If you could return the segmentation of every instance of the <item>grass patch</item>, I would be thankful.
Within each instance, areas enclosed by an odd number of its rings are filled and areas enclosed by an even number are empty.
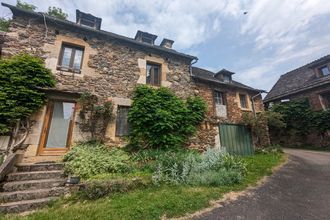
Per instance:
[[[213,187],[194,187],[182,185],[183,186],[173,186],[163,185],[159,187],[154,186],[144,189],[140,189],[124,194],[114,194],[113,196],[93,201],[84,201],[78,203],[63,199],[59,201],[50,208],[42,210],[25,217],[20,217],[13,215],[8,215],[3,219],[24,219],[28,220],[51,219],[61,220],[74,219],[86,219],[90,220],[97,219],[159,219],[165,215],[168,217],[176,217],[181,216],[187,213],[191,213],[209,206],[209,200],[220,199],[226,193],[232,191],[239,191],[251,185],[255,185],[263,176],[272,174],[272,168],[285,160],[284,154],[256,154],[256,155],[243,158],[247,163],[247,174],[242,183],[233,186]]]

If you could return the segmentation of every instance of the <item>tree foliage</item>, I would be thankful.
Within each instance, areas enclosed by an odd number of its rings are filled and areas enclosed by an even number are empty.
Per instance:
[[[266,128],[267,124],[269,128],[276,129],[282,129],[286,127],[286,123],[284,121],[282,114],[281,114],[277,112],[268,111],[264,111],[264,112],[259,113],[255,116],[251,114],[247,113],[244,113],[242,118],[244,124],[250,127],[254,135],[257,139],[257,143],[256,144],[261,147],[261,143],[260,142],[262,138],[268,135],[267,126]]]
[[[133,147],[154,148],[174,148],[182,146],[189,136],[195,133],[196,127],[204,118],[206,111],[206,103],[199,97],[190,97],[185,101],[176,96],[173,92],[166,88],[160,88],[158,89],[147,86],[140,86],[136,88],[133,99],[133,103],[129,112],[129,120],[131,127],[130,142]]]
[[[86,92],[80,97],[78,101],[80,105],[81,109],[79,114],[81,121],[77,124],[79,124],[82,131],[89,132],[91,136],[91,140],[102,142],[104,141],[107,127],[109,123],[113,118],[112,109],[113,111],[113,105],[111,101],[109,101],[102,103],[98,103],[98,98],[94,95],[88,92]]]
[[[7,59],[0,60],[0,132],[1,134],[10,132],[13,126],[20,120],[29,117],[31,113],[32,113],[41,107],[45,101],[45,94],[39,88],[50,87],[55,86],[55,81],[49,69],[45,68],[44,63],[41,59],[25,54],[20,54]]]
[[[29,11],[35,11],[37,7],[35,5],[24,2],[20,0],[17,0],[16,7]]]
[[[280,113],[283,117],[284,120],[287,125],[281,132],[276,132],[285,136],[295,134],[302,138],[306,135],[314,132],[323,137],[330,129],[330,110],[322,111],[317,112],[312,110],[309,105],[308,99],[302,99],[279,104],[272,107],[271,112]]]
[[[10,22],[11,21],[4,18],[0,18],[0,31],[8,32],[9,30]]]
[[[47,15],[55,17],[62,20],[66,20],[68,16],[68,14],[62,11],[62,9],[58,7],[49,7],[47,13],[46,13]]]

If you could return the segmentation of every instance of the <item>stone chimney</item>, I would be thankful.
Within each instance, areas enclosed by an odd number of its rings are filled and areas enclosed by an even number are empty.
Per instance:
[[[157,35],[154,35],[147,32],[145,32],[138,30],[135,37],[135,40],[141,42],[149,44],[154,45],[154,43],[157,37]]]
[[[166,38],[164,38],[161,43],[160,46],[168,49],[172,49],[172,44],[173,46],[174,41]]]
[[[90,27],[96,30],[100,30],[101,26],[102,19],[94,16],[90,14],[79,11],[81,10],[76,10],[76,23],[82,26]]]

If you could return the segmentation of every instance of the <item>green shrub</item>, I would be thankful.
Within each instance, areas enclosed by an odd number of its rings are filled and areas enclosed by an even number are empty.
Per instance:
[[[212,186],[227,185],[237,183],[241,181],[246,173],[246,164],[240,158],[229,155],[221,150],[209,148],[202,156],[192,154],[188,155],[183,159],[174,163],[169,163],[159,162],[156,170],[152,178],[155,184],[165,183],[176,184],[205,185]]]
[[[162,87],[158,89],[147,86],[138,86],[134,93],[133,102],[129,112],[129,119],[131,127],[130,141],[130,145],[137,149],[146,148],[171,149],[181,147],[184,142],[196,131],[196,127],[204,118],[206,110],[206,104],[200,97],[193,97],[189,98],[185,101],[176,96],[171,90]]]
[[[105,173],[124,173],[130,171],[132,166],[131,167],[130,159],[129,155],[124,151],[120,149],[114,148],[110,148],[106,146],[101,144],[96,144],[83,143],[75,145],[64,157],[65,167],[66,173],[77,175],[83,178],[88,178],[94,175]]]
[[[54,77],[49,69],[45,68],[44,63],[41,59],[25,54],[20,54],[7,59],[0,59],[0,130],[0,134],[9,133],[19,120],[26,119],[43,105],[46,99],[45,94],[40,88],[49,87],[53,87],[55,83]]]
[[[68,14],[64,12],[63,11],[61,8],[57,7],[49,7],[47,13],[46,13],[47,15],[55,17],[62,20],[66,20],[68,16]]]
[[[243,176],[241,172],[237,170],[229,170],[222,168],[224,169],[214,170],[209,170],[199,173],[192,173],[189,177],[188,181],[187,181],[190,185],[203,186],[219,186],[230,185],[239,183],[243,180]]]
[[[198,155],[198,152],[194,150],[182,149],[169,150],[155,149],[144,149],[146,150],[141,150],[137,152],[133,152],[131,157],[134,162],[136,162],[139,169],[148,171],[152,171],[152,172],[156,170],[158,163],[160,163],[167,167],[173,166],[176,163],[180,163],[185,160],[188,156],[193,155]]]
[[[84,183],[83,187],[79,190],[78,195],[80,197],[84,199],[93,200],[101,198],[112,194],[117,193],[127,192],[134,189],[147,186],[149,183],[141,178],[135,178],[133,179],[129,179],[107,180],[91,180]]]

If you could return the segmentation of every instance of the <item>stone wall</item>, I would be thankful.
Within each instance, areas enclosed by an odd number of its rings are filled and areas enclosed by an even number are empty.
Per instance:
[[[47,32],[44,24],[37,20],[28,18],[14,17],[10,27],[10,30],[5,37],[5,42],[2,48],[2,55],[6,57],[24,52],[41,57],[45,62],[46,67],[50,69],[57,79],[56,90],[81,93],[88,91],[93,93],[98,96],[101,100],[111,100],[115,103],[114,114],[118,105],[131,105],[131,100],[134,90],[137,85],[146,83],[146,63],[149,62],[157,63],[161,65],[162,76],[161,85],[169,88],[175,92],[179,97],[186,98],[194,94],[194,84],[191,80],[190,75],[190,62],[187,58],[161,53],[151,53],[142,49],[132,47],[121,42],[111,39],[105,39],[99,36],[90,36],[82,33],[55,27],[50,24],[47,25]],[[77,45],[84,48],[84,53],[81,72],[80,74],[75,74],[57,69],[57,66],[62,43]],[[31,157],[37,154],[38,144],[44,117],[44,108],[34,116],[38,123],[27,142],[32,145],[26,154]],[[109,126],[107,130],[107,136],[109,139],[109,143],[119,145],[124,143],[122,139],[115,136],[115,119]],[[77,125],[74,128],[73,141],[82,139],[85,135],[81,134]],[[197,143],[196,146],[204,143],[201,137],[197,135],[193,140]]]
[[[200,82],[196,82],[196,93],[202,97],[207,102],[208,106],[207,119],[209,126],[203,126],[210,130],[209,135],[211,136],[206,139],[211,139],[213,136],[213,142],[216,146],[221,144],[218,142],[219,136],[214,136],[214,134],[219,134],[218,127],[219,123],[225,123],[242,124],[242,119],[243,113],[253,114],[252,105],[250,99],[259,93],[231,86],[220,86],[216,84],[204,83]],[[222,92],[225,96],[225,101],[227,109],[227,118],[217,117],[216,114],[214,99],[214,90]],[[254,99],[254,104],[255,112],[259,113],[265,110],[264,109],[261,95]],[[268,125],[263,125],[266,131],[259,141],[260,145],[255,147],[265,146],[270,143],[268,132]],[[240,105],[239,94],[246,94],[248,101],[248,108],[242,108]],[[257,145],[257,139],[254,135],[253,142]]]

